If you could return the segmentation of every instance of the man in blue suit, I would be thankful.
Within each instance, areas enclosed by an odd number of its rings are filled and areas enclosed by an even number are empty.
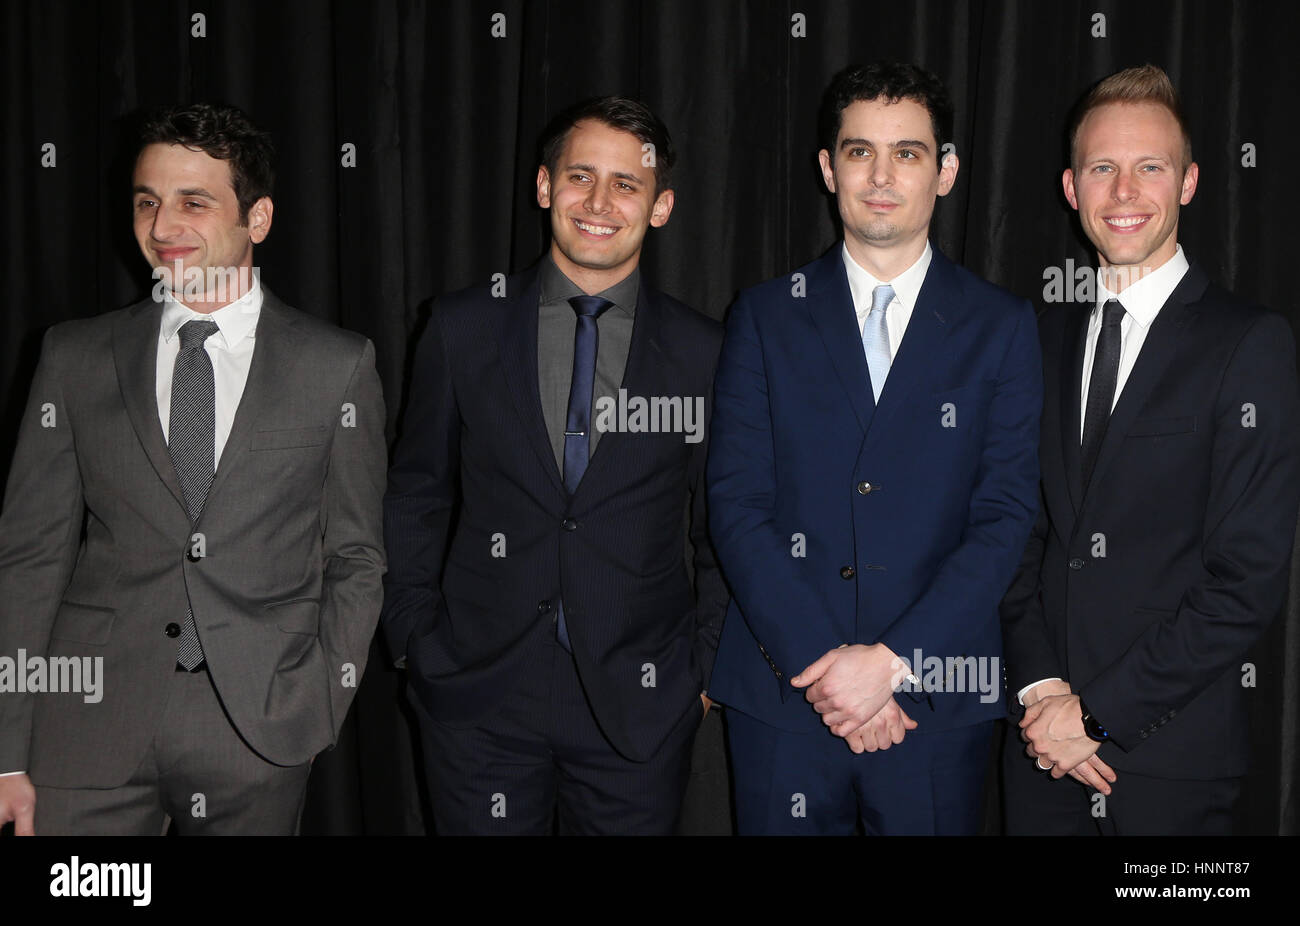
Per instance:
[[[1043,386],[1035,317],[1029,304],[953,265],[927,241],[935,199],[952,189],[959,162],[944,150],[953,110],[939,79],[912,65],[877,64],[847,69],[835,77],[823,101],[821,168],[844,225],[844,242],[813,263],[742,293],[731,311],[717,374],[707,476],[713,540],[732,593],[709,692],[726,707],[740,833],[873,834],[975,834],[993,723],[1004,712],[998,604],[1017,566],[1037,510],[1037,445]]]

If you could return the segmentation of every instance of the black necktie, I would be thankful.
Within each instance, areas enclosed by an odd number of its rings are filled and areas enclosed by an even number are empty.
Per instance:
[[[215,322],[191,320],[179,329],[180,345],[174,367],[168,433],[168,449],[178,476],[191,520],[196,524],[203,509],[215,470],[215,391],[213,368],[204,346],[205,340],[219,330]],[[177,662],[191,672],[203,663],[204,657],[192,611],[187,608],[187,616],[179,640]]]
[[[1118,300],[1110,299],[1103,306],[1102,323],[1095,350],[1085,414],[1082,441],[1082,487],[1086,490],[1091,480],[1114,400],[1117,382],[1121,349],[1121,324],[1126,310]]]
[[[598,346],[597,317],[614,304],[598,296],[583,295],[572,297],[569,301],[577,316],[576,321],[574,358],[565,429],[563,478],[565,487],[571,495],[575,493],[588,465],[590,442],[589,437],[591,410]],[[562,600],[557,610],[556,637],[565,650],[571,651]]]

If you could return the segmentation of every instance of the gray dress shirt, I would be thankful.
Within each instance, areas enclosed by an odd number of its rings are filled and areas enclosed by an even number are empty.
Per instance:
[[[538,360],[539,392],[546,428],[559,469],[563,474],[564,435],[573,367],[576,315],[567,299],[585,293],[563,274],[548,253],[541,263],[538,329]],[[607,396],[615,400],[623,379],[631,343],[639,286],[639,267],[617,284],[597,294],[614,304],[596,319],[599,333],[592,405],[593,419],[598,399]],[[589,453],[594,454],[602,433],[598,429],[590,428]]]

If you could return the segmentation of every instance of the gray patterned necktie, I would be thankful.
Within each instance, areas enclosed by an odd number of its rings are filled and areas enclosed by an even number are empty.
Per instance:
[[[886,318],[886,310],[895,295],[894,289],[888,283],[874,287],[872,307],[866,320],[862,336],[864,351],[869,369],[874,398],[878,402],[891,366],[891,359],[888,328]]]
[[[180,344],[174,367],[168,434],[168,449],[177,473],[192,523],[198,523],[215,471],[215,390],[213,367],[204,346],[205,340],[219,330],[216,322],[191,320],[179,329]],[[204,657],[191,607],[187,613],[179,640],[177,662],[191,672],[203,663]]]

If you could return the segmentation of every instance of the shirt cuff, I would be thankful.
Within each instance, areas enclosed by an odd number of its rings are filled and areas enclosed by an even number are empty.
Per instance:
[[[1048,681],[1063,681],[1058,677],[1051,677],[1041,679],[1030,684],[1021,689],[1017,695],[1018,704],[1024,706],[1023,698],[1025,694],[1038,685]]]

